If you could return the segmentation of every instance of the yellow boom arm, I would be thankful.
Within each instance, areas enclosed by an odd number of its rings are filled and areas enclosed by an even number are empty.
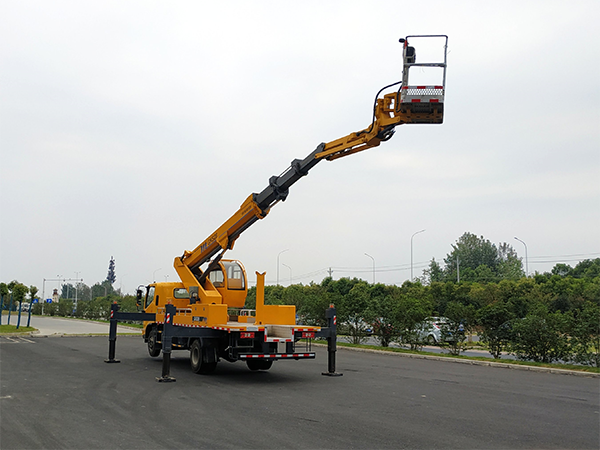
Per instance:
[[[428,65],[432,64],[415,64],[415,49],[408,46],[408,38],[400,41],[404,43],[403,57],[404,61],[403,81],[385,87],[377,93],[373,114],[373,121],[369,127],[361,131],[353,133],[328,143],[323,143],[303,160],[294,160],[286,171],[279,176],[270,177],[268,186],[261,192],[251,194],[234,214],[198,246],[192,251],[185,251],[182,256],[175,258],[174,266],[186,288],[199,285],[199,296],[202,302],[210,302],[210,297],[219,293],[210,294],[210,285],[205,285],[206,276],[217,264],[226,250],[231,249],[239,235],[256,221],[265,217],[277,202],[285,200],[290,186],[308,173],[310,169],[323,159],[332,160],[353,154],[376,146],[392,137],[396,126],[412,123],[443,123],[443,102],[444,86],[407,86],[409,67]],[[396,85],[402,85],[400,90],[379,97],[382,91]],[[208,267],[203,272],[199,267],[212,259]],[[444,63],[436,65],[443,68],[445,81],[445,55]]]

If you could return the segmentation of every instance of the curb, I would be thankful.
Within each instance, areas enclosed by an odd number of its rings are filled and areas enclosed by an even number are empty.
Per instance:
[[[555,374],[568,375],[593,378],[600,378],[600,373],[596,373],[581,371],[533,366],[521,365],[502,362],[485,361],[445,357],[441,357],[430,355],[424,355],[396,352],[392,352],[381,350],[368,349],[340,346],[337,349],[389,355],[419,359],[424,359],[449,362],[454,363],[502,368],[538,372],[542,372]],[[326,346],[326,344],[317,344],[313,343],[313,345]]]

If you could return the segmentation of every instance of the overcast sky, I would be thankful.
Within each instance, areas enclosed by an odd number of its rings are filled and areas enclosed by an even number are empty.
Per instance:
[[[413,233],[413,258],[414,276],[420,276],[432,257],[441,263],[459,237],[468,230],[497,244],[508,241],[524,259],[526,242],[529,271],[549,271],[558,261],[574,265],[581,259],[600,257],[600,5],[599,1],[302,1],[155,2],[143,1],[4,1],[0,2],[0,281],[15,280],[42,288],[43,279],[80,277],[89,285],[105,280],[111,255],[116,261],[117,286],[130,293],[140,284],[177,279],[172,259],[195,247],[231,216],[250,193],[260,191],[294,159],[306,157],[320,142],[328,142],[369,126],[375,92],[401,78],[401,37],[413,34],[445,34],[449,36],[447,87],[444,125],[404,125],[382,146],[332,162],[323,162],[291,188],[289,197],[241,236],[227,257],[243,261],[253,283],[256,271],[267,271],[267,284],[277,282],[277,257],[280,284],[320,282],[331,266],[334,278],[354,276],[373,282],[373,259],[376,281],[397,285],[410,278]]]

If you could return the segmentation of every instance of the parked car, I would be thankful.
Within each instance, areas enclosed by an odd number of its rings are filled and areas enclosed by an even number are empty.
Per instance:
[[[442,339],[442,330],[443,326],[447,323],[447,319],[438,317],[432,317],[421,324],[419,331],[419,338],[423,341],[429,344],[434,345],[439,343]]]

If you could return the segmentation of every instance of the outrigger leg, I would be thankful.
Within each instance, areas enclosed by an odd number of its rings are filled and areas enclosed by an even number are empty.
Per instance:
[[[341,376],[344,374],[336,372],[337,331],[337,321],[336,310],[333,304],[326,310],[326,316],[328,323],[327,333],[328,349],[328,371],[321,374],[325,376]]]
[[[110,318],[109,335],[109,352],[108,359],[104,360],[107,363],[120,363],[120,360],[115,359],[116,344],[117,334],[117,325],[118,321],[117,319],[118,305],[115,301],[111,306]]]
[[[170,362],[172,347],[173,323],[173,318],[176,314],[176,310],[175,306],[171,304],[167,304],[165,308],[165,314],[164,325],[162,335],[162,351],[163,355],[162,366],[162,376],[155,379],[159,382],[175,382],[176,380],[174,377],[170,376]]]

